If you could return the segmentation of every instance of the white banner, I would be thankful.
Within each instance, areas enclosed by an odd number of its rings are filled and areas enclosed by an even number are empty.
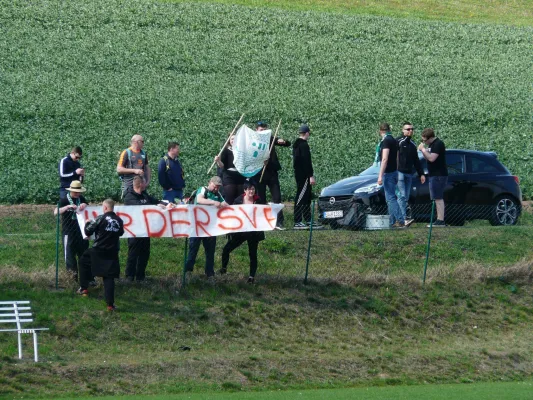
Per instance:
[[[170,210],[163,209],[157,206],[115,206],[115,213],[123,220],[125,233],[121,238],[142,237],[207,237],[223,235],[230,233],[249,231],[266,231],[273,230],[276,225],[278,212],[285,206],[281,204],[257,205],[230,205],[219,209],[213,206],[195,205],[180,205]],[[85,239],[84,229],[85,222],[90,219],[94,219],[102,213],[102,206],[89,206],[83,211],[77,214],[78,222]]]
[[[271,130],[267,130],[258,132],[249,128],[245,125],[242,125],[237,132],[233,145],[234,165],[238,172],[245,177],[252,177],[262,170],[265,161],[269,158],[269,148],[270,144]]]

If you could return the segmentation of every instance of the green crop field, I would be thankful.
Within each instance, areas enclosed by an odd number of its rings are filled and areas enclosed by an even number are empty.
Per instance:
[[[56,201],[57,163],[75,143],[83,146],[89,199],[93,201],[118,194],[119,184],[115,170],[118,155],[136,131],[146,136],[145,147],[154,167],[168,140],[176,139],[182,144],[183,160],[190,189],[205,182],[212,159],[243,112],[247,125],[264,118],[274,125],[282,118],[281,138],[295,139],[298,125],[305,120],[312,128],[311,144],[319,188],[367,167],[373,158],[377,124],[384,119],[390,122],[396,135],[404,118],[413,122],[418,129],[433,126],[449,147],[497,151],[504,164],[520,178],[525,196],[533,195],[533,179],[529,173],[529,160],[533,150],[531,139],[531,63],[533,28],[488,24],[470,24],[313,11],[188,2],[73,0],[0,2],[0,129],[4,141],[0,149],[5,171],[0,176],[0,203]],[[289,150],[281,149],[283,195],[290,199],[294,191]],[[159,191],[156,181],[150,187],[154,194]]]

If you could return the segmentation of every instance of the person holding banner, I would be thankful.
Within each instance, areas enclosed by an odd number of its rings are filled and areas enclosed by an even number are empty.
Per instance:
[[[227,266],[229,262],[230,253],[245,242],[247,242],[250,262],[250,268],[247,283],[253,284],[255,280],[255,276],[257,269],[257,251],[259,242],[265,239],[265,235],[263,231],[251,231],[247,232],[229,233],[229,239],[222,252],[222,267],[219,272],[221,275],[227,273]],[[263,200],[256,194],[256,189],[254,185],[248,181],[244,183],[244,193],[235,199],[234,205],[259,204],[265,204]]]
[[[114,200],[108,199],[103,202],[102,212],[104,213],[93,220],[88,220],[85,225],[85,234],[88,236],[95,235],[93,247],[84,252],[80,260],[80,287],[76,292],[83,297],[88,296],[88,291],[89,281],[92,276],[99,276],[103,277],[105,299],[108,311],[115,311],[116,308],[114,302],[115,278],[119,277],[120,273],[119,256],[119,239],[124,233],[123,221],[114,212]]]
[[[261,173],[257,174],[253,179],[257,186],[257,191],[260,198],[266,201],[266,189],[268,185],[270,191],[272,203],[281,204],[281,193],[278,173],[282,168],[277,155],[275,146],[286,147],[290,147],[292,142],[279,138],[274,139],[272,136],[270,139],[270,148],[272,149],[270,153],[269,158],[265,166],[263,177],[261,178]],[[282,211],[279,211],[276,229],[283,230],[284,220],[284,216]],[[256,125],[256,131],[263,131],[268,129],[268,124],[263,121],[258,121]]]
[[[54,210],[54,216],[58,213],[62,216],[62,231],[64,250],[65,261],[67,272],[71,274],[73,280],[78,281],[78,262],[82,255],[89,247],[88,241],[83,239],[82,234],[77,219],[76,212],[84,210],[87,206],[87,201],[83,195],[86,190],[78,180],[73,180],[66,189],[67,193],[66,196],[61,198],[58,206]]]
[[[215,156],[215,161],[218,167],[222,169],[222,180],[225,199],[227,203],[231,205],[239,194],[242,193],[245,177],[240,174],[235,167],[234,163],[233,146],[235,138],[234,134],[230,139],[228,146],[224,148],[220,156]]]
[[[293,165],[297,187],[294,209],[294,229],[301,230],[310,228],[306,223],[310,224],[311,218],[311,205],[312,195],[311,186],[316,184],[312,162],[310,148],[308,142],[310,134],[310,130],[308,125],[304,124],[299,127],[299,138],[293,143]],[[315,223],[312,229],[318,229],[322,228],[321,224]]]
[[[189,242],[189,250],[186,265],[186,271],[192,274],[200,244],[203,244],[206,260],[205,269],[205,273],[209,281],[214,281],[214,259],[216,244],[216,236],[209,237],[190,237]],[[202,187],[197,190],[194,202],[196,204],[211,206],[218,208],[226,207],[228,204],[220,194],[218,191],[222,184],[220,177],[216,176],[211,178],[207,187]]]
[[[145,280],[145,273],[150,255],[150,237],[136,237],[132,238],[128,238],[128,254],[125,274],[128,281],[132,282],[137,279],[137,283]],[[124,205],[130,206],[141,205],[154,205],[163,204],[162,202],[151,196],[146,191],[146,180],[141,176],[135,176],[133,179],[133,187],[127,191],[124,200]]]

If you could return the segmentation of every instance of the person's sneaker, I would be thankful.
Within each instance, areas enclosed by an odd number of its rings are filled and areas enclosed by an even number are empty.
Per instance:
[[[255,280],[254,277],[250,276],[247,281],[248,284],[254,284]]]
[[[294,229],[297,230],[305,230],[310,228],[305,224],[306,223],[301,222],[298,222],[294,224]]]
[[[212,276],[208,276],[207,278],[207,282],[209,285],[213,285],[213,287],[216,283],[216,279],[214,275]]]
[[[317,222],[313,222],[313,224],[309,223],[307,224],[310,228],[312,225],[312,229],[315,230],[319,230],[324,228],[325,227],[321,224]]]
[[[222,275],[227,274],[227,270],[226,268],[222,268],[219,270],[219,274]]]
[[[76,271],[71,270],[67,270],[68,274],[70,275],[70,279],[77,282],[78,280],[78,275]]]
[[[277,230],[283,231],[286,229],[281,225],[276,225],[275,228]]]
[[[129,282],[134,282],[134,277],[132,276],[126,276],[126,281]]]
[[[407,225],[400,223],[402,222],[397,221],[390,227],[394,229],[399,229],[407,227],[405,226]]]
[[[414,221],[414,219],[406,219],[405,222],[405,227],[409,227]]]
[[[98,282],[95,280],[93,280],[89,282],[89,286],[92,287],[96,287],[98,286]]]
[[[79,296],[80,295],[84,297],[87,297],[88,295],[89,294],[87,289],[84,289],[80,287],[76,292]]]
[[[107,305],[107,311],[111,312],[116,311],[117,307],[114,305]]]
[[[444,221],[440,220],[436,220],[433,224],[433,227],[445,227],[446,225]],[[427,226],[429,229],[430,225],[430,224],[428,224]]]

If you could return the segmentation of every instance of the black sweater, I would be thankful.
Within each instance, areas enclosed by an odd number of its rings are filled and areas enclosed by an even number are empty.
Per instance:
[[[301,178],[306,179],[314,176],[310,148],[306,140],[299,138],[293,143],[293,166],[295,173],[297,179]]]

